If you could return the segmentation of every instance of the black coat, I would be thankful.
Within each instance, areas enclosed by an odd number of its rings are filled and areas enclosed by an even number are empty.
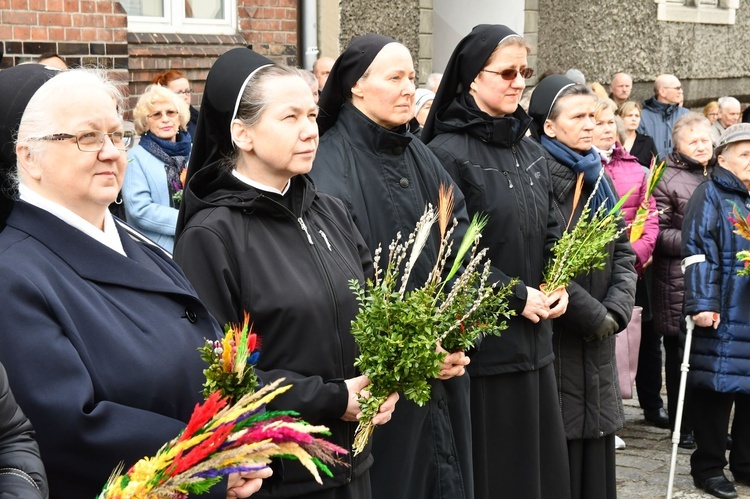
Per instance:
[[[692,159],[674,151],[668,157],[668,167],[653,192],[659,212],[659,233],[654,253],[653,270],[653,318],[655,330],[666,336],[678,336],[684,319],[682,311],[684,292],[684,280],[681,268],[681,258],[682,228],[687,204],[698,185],[708,180],[714,164],[713,160],[708,167],[704,167]]]
[[[219,339],[220,329],[177,266],[160,248],[134,242],[120,227],[120,236],[127,258],[49,213],[24,202],[17,202],[0,237],[0,296],[6,297],[0,318],[0,361],[4,364],[16,399],[34,426],[53,499],[96,498],[114,468],[123,460],[126,469],[139,459],[152,454],[182,431],[196,404],[203,401],[201,390],[205,365],[197,351],[207,339]],[[207,497],[226,497],[226,489],[218,484]]]
[[[455,99],[444,111],[435,117],[435,138],[428,144],[464,193],[469,214],[482,213],[489,215],[488,225],[483,232],[482,244],[489,248],[488,256],[493,266],[493,279],[506,283],[513,277],[521,279],[509,304],[517,313],[508,322],[508,329],[499,337],[486,337],[471,355],[472,359],[469,369],[472,377],[538,369],[553,361],[551,321],[542,321],[535,324],[520,315],[526,304],[526,286],[539,287],[551,246],[559,237],[560,229],[553,212],[552,189],[543,150],[539,144],[526,137],[525,133],[532,120],[520,107],[512,116],[494,118]]]
[[[358,352],[349,327],[359,308],[348,285],[350,278],[363,282],[365,272],[372,272],[370,255],[343,204],[330,196],[318,194],[306,176],[296,176],[285,198],[255,190],[228,172],[206,167],[196,173],[186,191],[188,207],[185,214],[187,222],[175,248],[175,257],[214,316],[222,323],[241,323],[244,311],[248,311],[261,340],[261,352],[257,366],[260,378],[267,383],[282,377],[294,387],[270,403],[269,408],[298,411],[307,422],[327,425],[332,433],[330,440],[343,448],[351,449],[356,423],[341,421],[348,404],[348,392],[343,380],[357,376],[353,363]],[[366,471],[373,462],[368,448],[356,457],[342,456],[350,466],[333,467],[334,478],[325,478],[322,488],[299,463],[290,461],[277,462],[274,477],[266,481],[258,497],[293,497],[343,485]]]
[[[40,499],[48,497],[48,491],[45,471],[41,460],[38,446],[34,438],[34,432],[31,424],[17,404],[9,388],[7,375],[4,369],[0,364],[0,499]]]
[[[648,135],[636,132],[636,136],[629,154],[637,158],[639,163],[645,167],[650,168],[652,159],[658,154],[655,144],[652,138]]]
[[[569,440],[597,438],[614,433],[625,425],[617,374],[614,336],[601,340],[587,340],[609,312],[615,317],[621,331],[627,326],[633,310],[637,275],[634,267],[635,255],[624,230],[620,237],[608,245],[609,256],[603,269],[575,278],[568,287],[569,301],[567,312],[553,321],[555,361],[555,368],[566,436]],[[556,212],[560,226],[566,225],[573,210],[575,175],[571,169],[562,165],[548,154],[547,162],[553,186]],[[574,225],[591,190],[585,185],[572,221]],[[610,179],[604,174],[613,192],[617,192]]]
[[[428,203],[437,203],[439,186],[453,184],[452,179],[425,145],[406,131],[390,131],[376,124],[349,103],[341,107],[338,121],[322,137],[311,175],[319,190],[342,199],[371,251],[382,245],[386,256],[388,246],[399,230],[404,238],[411,233]],[[446,381],[433,380],[430,402],[422,409],[402,396],[391,422],[375,431],[373,452],[376,460],[372,470],[373,494],[375,499],[411,499],[430,498],[459,499],[472,497],[471,443],[467,375]],[[424,283],[436,259],[439,239],[436,227],[412,272],[410,283]],[[460,223],[453,235],[460,240],[468,224],[464,198],[458,189],[454,187],[455,201],[454,215]]]

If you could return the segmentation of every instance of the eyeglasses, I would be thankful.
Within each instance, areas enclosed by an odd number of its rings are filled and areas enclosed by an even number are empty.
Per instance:
[[[195,93],[193,92],[195,91],[191,88],[183,90],[175,91],[174,92],[175,94],[186,95]]]
[[[484,69],[480,70],[483,72],[486,72],[501,76],[502,79],[508,81],[512,81],[516,79],[519,73],[525,80],[533,76],[534,72],[533,68],[525,68],[518,70],[513,68],[509,68],[502,71],[496,71]]]
[[[682,90],[682,87],[680,86],[676,86],[678,87],[664,87],[662,88],[669,89],[680,91]]]
[[[125,151],[131,147],[134,141],[135,133],[132,131],[119,131],[106,133],[101,131],[89,130],[80,131],[75,134],[60,133],[36,138],[32,140],[61,141],[75,139],[78,149],[83,152],[98,152],[104,147],[104,137],[108,136],[113,144],[118,150]]]
[[[158,111],[152,114],[148,115],[148,118],[151,119],[160,120],[163,116],[165,113],[168,118],[173,118],[177,116],[178,115],[178,111],[174,110],[168,110],[164,112]]]

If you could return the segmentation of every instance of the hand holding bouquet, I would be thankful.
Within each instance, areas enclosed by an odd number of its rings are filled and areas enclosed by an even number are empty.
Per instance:
[[[379,266],[382,248],[375,250],[375,278],[368,281],[366,291],[356,280],[349,283],[360,304],[360,310],[352,325],[351,331],[360,349],[360,354],[354,364],[370,379],[369,396],[360,399],[362,414],[355,436],[354,449],[355,455],[364,449],[374,429],[372,419],[389,394],[398,392],[419,405],[424,405],[430,398],[429,380],[438,377],[445,352],[437,351],[440,345],[448,352],[469,349],[483,333],[497,335],[508,326],[502,321],[512,313],[507,307],[507,298],[515,282],[504,288],[489,283],[490,263],[485,257],[487,251],[478,249],[480,234],[487,220],[475,216],[462,240],[451,269],[445,274],[453,244],[452,235],[456,222],[449,228],[453,207],[452,189],[441,188],[438,210],[429,205],[408,240],[402,243],[400,234],[390,243],[387,268],[383,271]],[[439,228],[441,240],[437,259],[427,281],[422,287],[407,291],[407,284],[414,266],[422,251],[436,222]],[[463,261],[468,252],[468,262]]]
[[[265,405],[279,395],[293,388],[292,385],[280,386],[285,380],[281,379],[255,392],[258,382],[253,368],[258,356],[258,341],[249,324],[249,316],[245,314],[244,325],[227,325],[222,341],[208,341],[200,350],[202,358],[210,364],[204,371],[207,379],[204,385],[205,403],[197,405],[185,429],[175,438],[164,445],[154,456],[141,459],[123,475],[121,466],[116,468],[98,499],[182,499],[191,494],[205,493],[226,475],[257,471],[264,468],[275,458],[296,459],[310,472],[318,483],[322,483],[319,471],[332,476],[328,466],[340,462],[334,454],[345,454],[347,451],[319,437],[330,434],[326,426],[312,426],[297,418],[297,414],[291,411],[265,412]]]

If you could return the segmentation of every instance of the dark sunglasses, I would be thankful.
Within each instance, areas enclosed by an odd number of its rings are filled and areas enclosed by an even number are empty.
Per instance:
[[[501,76],[502,79],[508,81],[512,81],[516,79],[519,73],[525,80],[533,76],[534,72],[533,68],[525,68],[518,70],[513,68],[509,68],[502,71],[496,71],[484,69],[480,70],[483,72],[486,72]]]

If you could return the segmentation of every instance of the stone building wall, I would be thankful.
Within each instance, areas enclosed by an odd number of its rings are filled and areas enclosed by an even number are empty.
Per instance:
[[[734,95],[742,100],[750,100],[750,60],[745,55],[745,48],[750,47],[750,2],[744,0],[740,2],[734,25],[726,25],[657,21],[657,4],[652,0],[592,0],[585,2],[578,0],[539,0],[538,41],[539,61],[537,70],[578,68],[583,71],[588,80],[600,82],[606,86],[615,72],[624,71],[632,75],[635,81],[634,97],[640,99],[652,96],[652,82],[661,73],[673,73],[681,80],[685,90],[686,105],[699,105],[722,95]]]
[[[340,2],[340,32],[339,36],[340,46],[342,51],[346,48],[353,37],[371,33],[377,33],[389,36],[408,47],[411,52],[416,67],[420,58],[420,0],[396,0],[374,3],[369,0],[348,0]]]

